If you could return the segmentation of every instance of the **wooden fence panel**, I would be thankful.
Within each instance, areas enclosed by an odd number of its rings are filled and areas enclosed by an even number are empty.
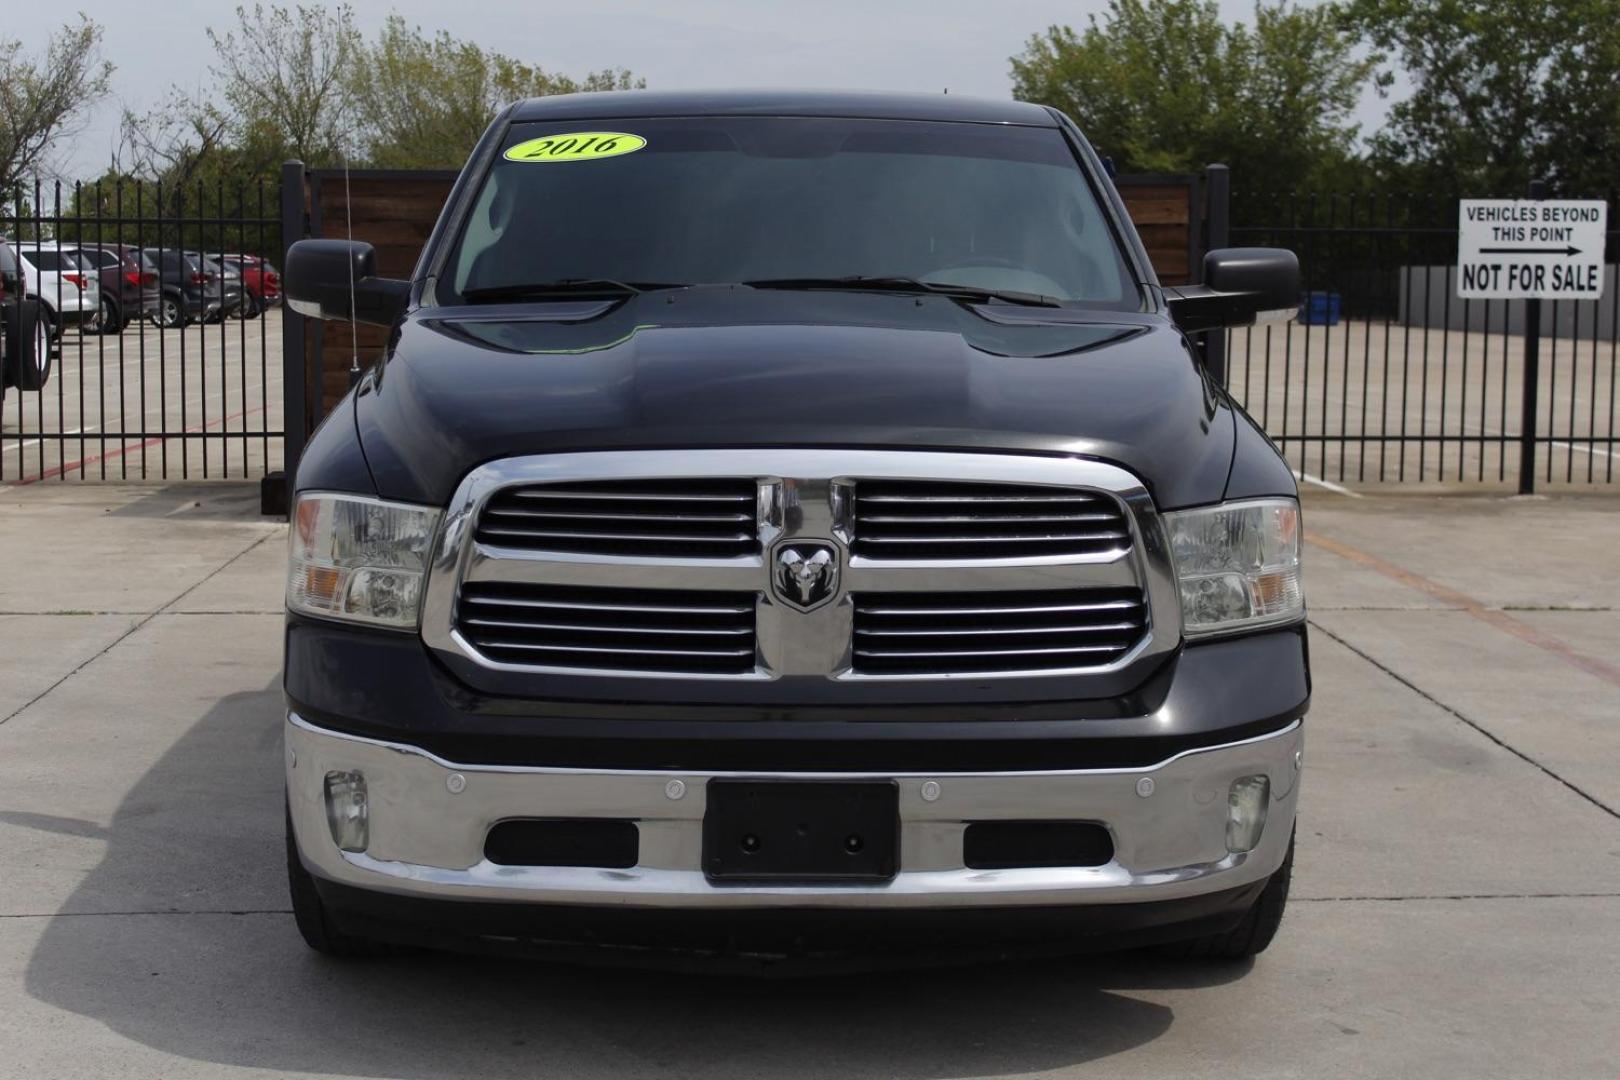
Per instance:
[[[452,171],[411,172],[360,170],[345,176],[341,170],[321,170],[311,174],[309,215],[311,236],[342,239],[351,236],[375,246],[377,271],[383,277],[408,278],[448,196],[457,174]],[[381,356],[388,334],[384,328],[354,324],[312,321],[305,330],[314,369],[319,375],[321,416],[330,410],[349,389],[352,356],[362,371]]]
[[[1202,216],[1199,205],[1199,180],[1197,176],[1122,175],[1116,179],[1116,184],[1162,285],[1192,284],[1196,267],[1201,256]]]

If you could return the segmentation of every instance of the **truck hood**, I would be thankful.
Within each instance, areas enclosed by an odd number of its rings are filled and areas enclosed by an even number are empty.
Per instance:
[[[1164,509],[1219,500],[1230,469],[1235,437],[1232,410],[1204,376],[1183,336],[1161,316],[963,303],[945,297],[835,292],[793,292],[719,286],[642,294],[626,300],[418,309],[397,328],[383,363],[357,388],[354,406],[362,447],[380,496],[443,506],[467,471],[489,460],[522,454],[633,448],[848,446],[1076,455],[1108,461],[1136,473]]]

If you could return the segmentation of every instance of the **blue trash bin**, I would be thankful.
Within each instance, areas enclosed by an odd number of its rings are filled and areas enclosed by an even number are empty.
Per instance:
[[[1312,291],[1305,294],[1299,310],[1298,321],[1306,325],[1338,326],[1341,315],[1341,294],[1330,291]]]

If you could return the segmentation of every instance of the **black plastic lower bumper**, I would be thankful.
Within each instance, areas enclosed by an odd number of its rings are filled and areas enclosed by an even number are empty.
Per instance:
[[[416,636],[359,629],[294,617],[287,623],[285,687],[291,708],[312,723],[330,730],[419,747],[449,761],[471,764],[627,769],[904,772],[1146,767],[1188,750],[1269,734],[1305,715],[1310,692],[1305,630],[1302,626],[1185,647],[1145,674],[1139,685],[1121,696],[1063,701],[918,705],[905,699],[905,684],[895,685],[893,705],[810,703],[796,707],[566,700],[498,697],[473,691],[442,667]]]
[[[491,903],[416,898],[357,889],[317,878],[315,883],[330,918],[343,932],[378,940],[437,949],[644,967],[703,967],[757,974],[806,974],[857,967],[907,966],[1114,950],[1224,932],[1236,926],[1258,897],[1266,881],[1201,896],[1148,903],[939,910],[803,909],[696,910]]]

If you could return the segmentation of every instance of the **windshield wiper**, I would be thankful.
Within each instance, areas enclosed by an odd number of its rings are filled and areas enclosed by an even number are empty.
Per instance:
[[[685,288],[684,284],[653,282],[628,282],[604,278],[568,278],[542,282],[508,284],[476,287],[463,290],[462,299],[470,303],[493,302],[540,298],[551,296],[627,296],[655,290]]]
[[[871,277],[855,275],[844,277],[816,277],[765,279],[742,282],[750,287],[770,289],[917,292],[944,295],[957,299],[972,301],[999,300],[1027,306],[1058,307],[1063,306],[1057,298],[1041,294],[1013,290],[991,289],[970,285],[931,281],[901,276],[883,276]]]

